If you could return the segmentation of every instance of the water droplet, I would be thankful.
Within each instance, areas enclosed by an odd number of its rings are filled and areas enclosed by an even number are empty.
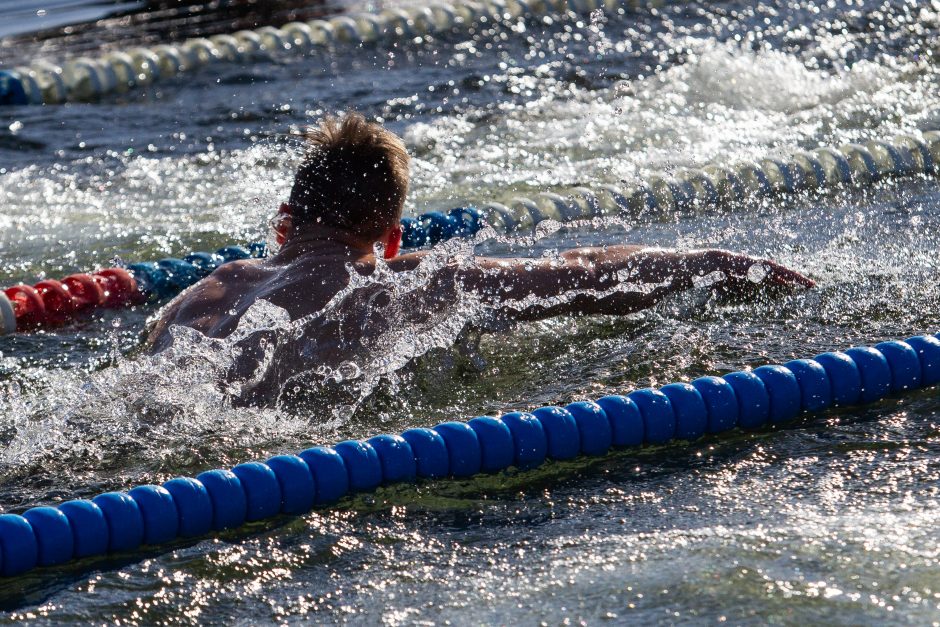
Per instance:
[[[770,274],[770,268],[766,264],[760,263],[755,263],[750,266],[747,271],[747,279],[756,284],[760,283]]]

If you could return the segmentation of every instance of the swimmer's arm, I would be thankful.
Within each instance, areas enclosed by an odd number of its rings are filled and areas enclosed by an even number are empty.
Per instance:
[[[148,335],[144,345],[147,350],[151,352],[158,352],[167,348],[166,341],[167,337],[166,332],[169,326],[176,318],[182,303],[181,299],[178,297],[160,311],[160,317],[152,327]]]
[[[497,305],[510,319],[531,320],[566,314],[596,314],[623,315],[649,308],[670,294],[689,289],[699,280],[706,279],[710,287],[734,298],[749,298],[762,291],[792,291],[800,287],[812,287],[813,281],[772,261],[720,250],[679,252],[635,246],[611,246],[604,248],[582,248],[567,251],[555,258],[521,259],[478,258],[472,268],[457,270],[457,278],[464,288],[478,293],[492,305]],[[756,263],[758,272],[747,273]]]

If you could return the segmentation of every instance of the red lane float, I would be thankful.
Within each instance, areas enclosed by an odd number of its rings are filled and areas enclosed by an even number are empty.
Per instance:
[[[91,307],[98,307],[104,305],[106,300],[106,291],[104,286],[92,276],[87,274],[73,274],[62,279],[62,283],[66,286],[69,292],[72,296],[79,304],[79,308],[83,309]]]
[[[78,311],[80,303],[72,295],[64,284],[56,280],[49,279],[38,282],[34,286],[45,306],[45,317],[40,324],[47,326],[56,326],[64,324],[73,318]]]
[[[38,282],[35,286],[17,285],[0,292],[0,334],[43,327],[61,325],[70,321],[81,312],[99,308],[117,308],[140,302],[144,299],[133,276],[123,268],[110,268],[90,274],[73,274],[61,280],[48,279]]]
[[[103,306],[109,308],[117,308],[146,301],[146,295],[142,293],[135,278],[128,271],[121,268],[108,268],[92,274],[94,278],[102,286],[105,292],[105,301]]]
[[[18,330],[33,328],[40,326],[46,318],[45,304],[38,291],[33,287],[24,284],[11,287],[5,290],[5,294],[13,305]]]

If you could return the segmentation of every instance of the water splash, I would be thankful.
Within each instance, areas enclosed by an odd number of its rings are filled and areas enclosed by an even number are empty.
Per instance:
[[[217,459],[221,442],[225,451],[267,442],[307,440],[350,428],[350,420],[378,389],[392,394],[417,361],[437,351],[455,350],[477,367],[486,367],[471,341],[470,329],[504,327],[507,314],[559,307],[585,296],[600,298],[624,293],[647,294],[672,282],[644,283],[636,269],[621,270],[618,284],[606,290],[574,289],[553,296],[498,300],[460,288],[458,274],[476,268],[475,249],[492,240],[520,245],[485,228],[472,240],[453,239],[428,251],[413,270],[394,272],[380,257],[373,272],[363,273],[349,264],[347,284],[316,313],[292,321],[287,311],[261,299],[241,316],[236,329],[226,338],[210,338],[188,327],[170,326],[171,345],[155,355],[113,356],[113,365],[93,372],[82,370],[53,373],[21,369],[14,379],[3,382],[8,391],[0,402],[0,415],[11,417],[0,427],[6,435],[0,457],[0,477],[22,476],[45,464],[57,467],[119,468],[132,450],[135,463],[159,467]],[[521,243],[528,247],[556,234],[559,225],[548,225]],[[545,248],[540,262],[562,264],[558,248]],[[32,376],[44,383],[30,385]]]

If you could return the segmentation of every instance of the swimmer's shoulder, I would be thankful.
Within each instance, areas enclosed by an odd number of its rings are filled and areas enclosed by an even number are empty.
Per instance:
[[[251,288],[268,274],[258,265],[259,260],[240,260],[227,263],[219,267],[207,277],[193,285],[178,296],[171,304],[167,311],[174,311],[181,316],[197,312],[201,315],[203,310],[214,308]]]
[[[208,276],[220,280],[227,280],[256,276],[263,274],[267,271],[267,265],[263,259],[245,259],[226,263],[220,266]]]
[[[274,269],[260,259],[249,259],[230,262],[220,266],[208,276],[190,288],[194,294],[205,296],[232,288],[241,289],[268,279],[274,274]]]

